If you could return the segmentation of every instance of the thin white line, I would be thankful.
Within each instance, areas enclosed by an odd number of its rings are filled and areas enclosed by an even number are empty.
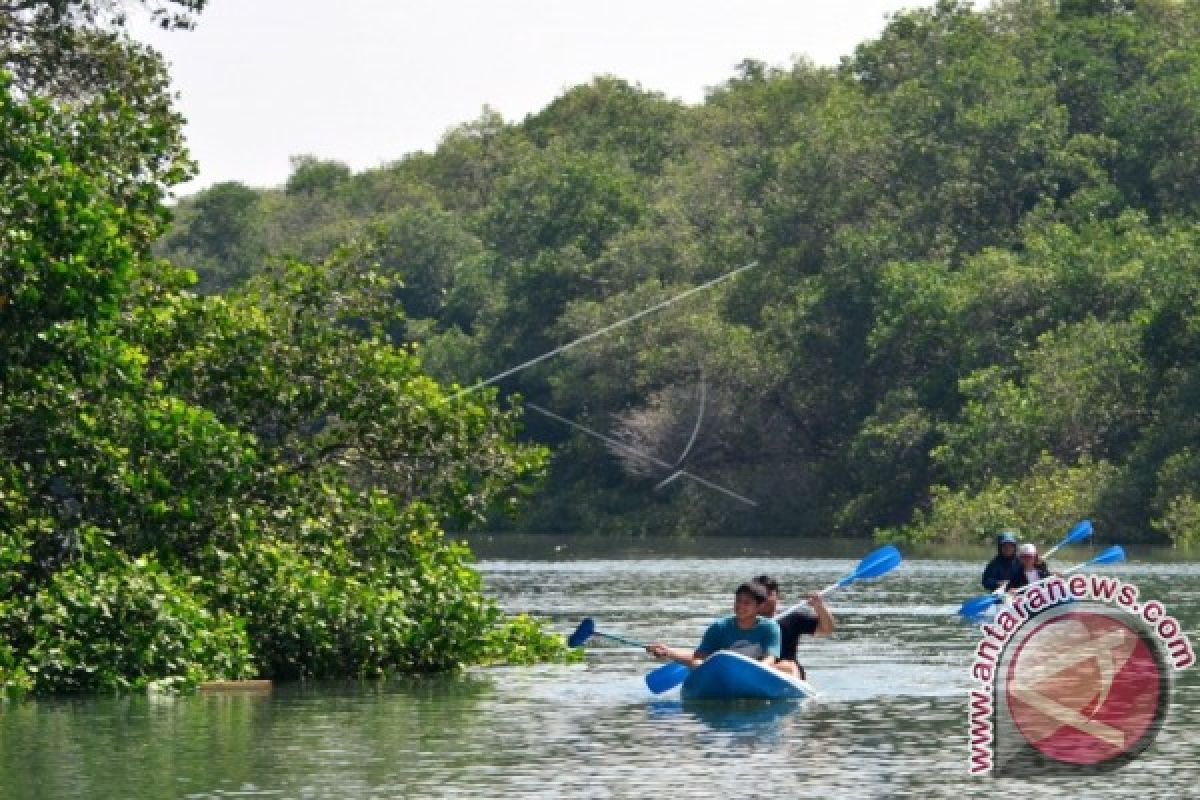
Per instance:
[[[1012,694],[1018,699],[1063,725],[1069,726],[1116,747],[1122,747],[1125,743],[1125,734],[1120,730],[1103,722],[1084,717],[1080,712],[1065,706],[1023,685],[1011,687]]]
[[[614,438],[607,436],[532,403],[525,402],[526,407],[609,444],[632,455],[669,470],[674,470],[674,466],[661,459],[632,447]],[[684,470],[677,470],[678,473],[714,490],[718,491],[751,506],[758,506],[756,502],[721,486]]]
[[[682,476],[683,472],[681,471],[677,471],[655,485],[654,490],[657,491],[665,487],[678,478]]]
[[[1070,642],[1069,649],[1058,658],[1022,670],[1015,676],[1014,685],[1028,688],[1043,680],[1067,670],[1074,670],[1078,665],[1091,659],[1099,659],[1102,653],[1110,653],[1119,648],[1123,649],[1134,634],[1123,630],[1111,630],[1098,637],[1090,639],[1082,643]],[[1128,654],[1122,664],[1129,660]]]
[[[757,265],[757,262],[750,262],[732,271],[683,292],[657,304],[574,340],[507,370],[477,383],[450,396],[448,400],[454,400],[500,380],[561,353],[577,345],[596,338],[692,295],[709,288]]]
[[[681,466],[689,453],[697,438],[700,430],[706,406],[707,394],[707,385],[702,371],[700,388],[701,390],[700,407],[696,423],[688,442],[683,452],[675,464],[676,467]]]

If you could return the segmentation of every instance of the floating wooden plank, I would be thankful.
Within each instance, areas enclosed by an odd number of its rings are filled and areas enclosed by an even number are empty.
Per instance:
[[[198,690],[206,692],[270,692],[274,683],[270,680],[240,680],[238,681],[210,681],[199,683]]]

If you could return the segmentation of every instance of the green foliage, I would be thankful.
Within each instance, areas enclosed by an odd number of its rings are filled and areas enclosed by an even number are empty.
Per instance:
[[[1048,540],[1058,531],[1064,530],[1081,516],[1095,517],[1105,511],[1102,502],[1108,488],[1120,478],[1119,470],[1111,464],[1084,459],[1076,466],[1067,466],[1043,453],[1031,470],[1014,481],[990,480],[977,490],[965,489],[953,491],[944,486],[934,486],[930,511],[919,511],[910,526],[876,531],[876,538],[884,540],[931,541],[974,543],[986,542],[1000,529],[1015,528],[1032,540]]]
[[[498,409],[491,394],[453,402],[424,372],[411,348],[392,346],[382,334],[394,322],[394,282],[373,270],[365,253],[348,247],[315,265],[286,260],[249,279],[239,295],[198,296],[185,290],[194,276],[151,257],[147,250],[166,222],[163,194],[183,173],[176,117],[110,95],[75,107],[15,92],[0,73],[0,220],[7,246],[0,249],[0,678],[5,694],[185,687],[208,678],[373,676],[395,671],[439,670],[485,661],[564,655],[529,624],[507,624],[483,590],[465,547],[444,539],[440,528],[515,510],[543,469],[544,451],[515,442],[519,411]],[[237,251],[227,238],[259,204],[257,194],[231,183],[211,191],[197,209],[210,223],[189,229],[194,247]]]
[[[1176,546],[1189,548],[1200,541],[1200,503],[1197,499],[1196,487],[1200,485],[1200,458],[1193,447],[1187,446],[1175,452],[1164,460],[1157,474],[1157,491],[1154,506],[1157,513],[1152,525]]]
[[[525,160],[497,182],[496,195],[484,214],[482,228],[486,240],[502,255],[517,259],[534,257],[544,252],[575,246],[587,258],[596,258],[610,237],[638,219],[642,204],[633,175],[602,155],[570,151],[562,147],[553,147]]]
[[[331,191],[349,179],[351,172],[347,166],[338,162],[320,160],[310,155],[291,157],[292,173],[287,180],[285,191],[289,195]]]
[[[620,158],[637,172],[650,174],[658,172],[667,160],[678,152],[685,116],[682,104],[666,100],[661,94],[645,92],[618,78],[609,76],[595,78],[591,84],[570,89],[540,112],[529,117],[522,126],[523,133],[541,148],[557,140],[572,150],[601,153]]]
[[[259,201],[258,193],[237,182],[226,182],[213,185],[184,210],[181,221],[185,223],[176,234],[166,237],[163,246],[174,255],[198,270],[202,278],[197,287],[201,291],[220,291],[242,282],[257,270],[267,251],[260,232],[256,226]]]
[[[483,657],[484,663],[497,663],[515,665],[526,665],[556,660],[579,662],[583,660],[583,651],[579,649],[567,649],[565,639],[560,636],[547,634],[539,621],[525,614],[519,614],[504,621],[502,625],[491,630],[485,643]]]
[[[1039,336],[1034,349],[1022,352],[1014,369],[1021,377],[1019,383],[1005,376],[1005,369],[991,366],[965,377],[959,387],[967,401],[958,420],[946,427],[944,441],[930,453],[949,474],[1015,476],[1030,468],[1043,449],[1062,459],[1073,459],[1082,454],[1105,456],[1122,451],[1140,419],[1146,395],[1146,371],[1139,358],[1137,330],[1128,324],[1104,324],[1090,318],[1081,323]]]
[[[115,550],[91,563],[79,562],[54,574],[32,597],[1,605],[0,627],[11,653],[19,654],[17,674],[9,676],[5,689],[21,689],[21,676],[28,676],[28,688],[40,693],[99,690],[141,690],[150,682],[170,676],[183,688],[208,678],[233,680],[254,675],[254,666],[242,622],[221,610],[211,611],[205,598],[194,591],[198,578],[173,578],[151,559],[128,560]]]
[[[573,88],[518,124],[489,111],[448,133],[438,148],[357,175],[333,163],[304,160],[286,190],[263,190],[246,207],[245,231],[197,244],[223,194],[219,187],[179,203],[180,228],[159,247],[213,285],[245,270],[271,275],[175,316],[186,329],[225,315],[211,349],[145,344],[151,370],[240,432],[253,433],[260,460],[307,471],[345,459],[357,479],[504,526],[478,491],[447,492],[461,482],[486,488],[489,479],[451,465],[466,454],[447,443],[516,429],[505,414],[479,429],[457,427],[435,413],[389,426],[364,423],[367,408],[403,408],[368,388],[356,419],[329,413],[350,392],[328,362],[308,382],[291,380],[328,341],[297,333],[286,347],[270,334],[300,308],[300,331],[324,330],[314,296],[344,296],[345,274],[375,275],[371,295],[396,312],[379,327],[417,349],[432,373],[463,385],[491,376],[751,260],[759,265],[725,285],[505,379],[500,387],[674,464],[694,430],[701,382],[710,403],[685,466],[758,501],[753,509],[681,479],[655,491],[669,472],[543,418],[530,419],[527,436],[558,448],[546,487],[526,524],[537,529],[864,536],[875,529],[923,540],[1020,522],[1047,527],[1094,510],[1128,533],[1162,541],[1187,538],[1195,480],[1187,453],[1200,452],[1200,229],[1199,225],[1200,6],[1168,0],[1003,0],[978,11],[967,2],[945,1],[894,15],[878,38],[862,44],[835,69],[746,61],[700,105],[684,106],[610,76]],[[360,434],[373,443],[412,433],[422,445],[447,457],[432,471],[377,468],[396,451],[338,448]],[[337,344],[337,359],[364,386],[364,352]],[[530,478],[540,471],[499,447],[502,468]],[[373,241],[373,254],[335,255],[347,240]],[[323,265],[306,278],[287,259]],[[1072,483],[1088,474],[1098,480],[1094,493]],[[404,382],[403,357],[384,369]],[[496,491],[494,509],[521,493]],[[248,298],[288,297],[282,306]]]
[[[162,29],[186,29],[192,27],[196,15],[204,9],[206,0],[33,0],[0,5],[0,71],[9,72],[22,92],[76,100],[107,94],[119,94],[132,102],[165,110],[170,104],[160,56],[123,36],[129,7],[141,7]]]
[[[377,256],[381,270],[399,277],[398,300],[407,317],[436,320],[441,327],[458,326],[469,331],[479,313],[487,310],[491,288],[485,278],[488,272],[485,247],[463,224],[457,216],[444,211],[432,209],[407,208],[380,218],[375,224],[374,233],[378,246]]]
[[[1183,494],[1172,497],[1162,517],[1155,521],[1155,526],[1165,534],[1175,546],[1188,549],[1200,541],[1200,501],[1192,494]]]
[[[167,184],[184,178],[186,165],[173,119],[139,108],[112,94],[99,98],[76,114],[61,114],[49,101],[36,97],[27,102],[17,98],[6,75],[0,73],[0,224],[5,245],[0,250],[0,305],[5,314],[0,331],[0,347],[19,349],[22,358],[32,357],[35,334],[58,322],[69,320],[93,321],[110,316],[132,280],[136,250],[154,240],[162,231],[167,215],[161,203]],[[131,186],[124,171],[145,176],[139,186]]]

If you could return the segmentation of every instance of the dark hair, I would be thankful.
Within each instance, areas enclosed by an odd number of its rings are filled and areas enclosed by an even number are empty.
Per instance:
[[[768,575],[764,574],[758,576],[753,579],[753,582],[758,584],[765,588],[770,593],[772,592],[779,593],[779,585],[778,581]]]
[[[768,600],[768,593],[766,588],[761,584],[754,582],[746,582],[739,585],[735,592],[735,597],[745,595],[752,597],[760,605]]]

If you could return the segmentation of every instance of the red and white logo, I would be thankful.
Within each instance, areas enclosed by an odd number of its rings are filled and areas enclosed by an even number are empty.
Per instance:
[[[1099,768],[1119,765],[1146,749],[1161,727],[1169,700],[1167,670],[1152,638],[1140,630],[1135,617],[1101,611],[1076,610],[1042,619],[1032,620],[1012,653],[1003,676],[1001,695],[1016,731],[1044,758],[1066,765]]]

